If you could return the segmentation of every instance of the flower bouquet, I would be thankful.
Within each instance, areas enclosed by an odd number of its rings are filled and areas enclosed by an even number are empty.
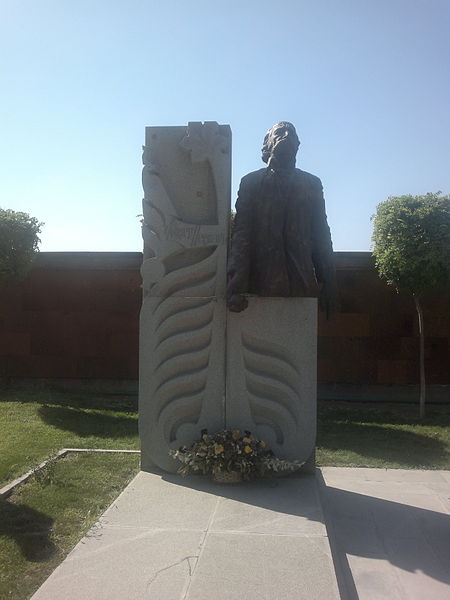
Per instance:
[[[212,475],[213,479],[224,482],[235,483],[243,479],[248,480],[263,476],[268,472],[296,471],[305,463],[300,461],[289,461],[276,458],[265,442],[254,437],[250,431],[230,430],[222,430],[210,436],[206,429],[201,431],[201,436],[199,440],[194,441],[190,447],[183,446],[176,450],[170,450],[169,455],[183,463],[178,472],[184,476],[192,472]]]

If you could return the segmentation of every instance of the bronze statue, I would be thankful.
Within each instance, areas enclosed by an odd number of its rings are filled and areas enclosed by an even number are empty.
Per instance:
[[[294,126],[287,122],[279,122],[266,133],[262,150],[262,158],[267,167],[248,174],[241,180],[236,207],[236,211],[228,273],[227,301],[230,311],[240,312],[247,307],[246,294],[274,297],[319,297],[321,307],[329,315],[336,310],[337,296],[331,237],[326,216],[322,185],[320,179],[295,167],[295,158],[300,143]]]

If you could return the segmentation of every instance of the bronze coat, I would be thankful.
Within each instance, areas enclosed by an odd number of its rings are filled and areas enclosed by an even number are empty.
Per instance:
[[[264,296],[317,296],[319,291],[318,282],[334,283],[334,269],[331,237],[326,216],[322,185],[320,179],[313,175],[295,168],[273,170],[269,168],[264,168],[246,175],[241,181],[236,206],[236,213],[228,273],[232,279],[228,295],[235,293],[249,293]]]

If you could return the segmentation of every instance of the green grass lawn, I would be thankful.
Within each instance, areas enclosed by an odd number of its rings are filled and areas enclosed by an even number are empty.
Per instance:
[[[71,454],[50,464],[6,499],[0,500],[0,599],[24,600],[32,594],[88,530],[139,469],[139,455],[103,454],[84,454]],[[65,447],[121,449],[139,449],[137,426],[137,401],[135,397],[116,395],[102,395],[45,391],[18,391],[0,390],[0,487]]]
[[[29,482],[19,487],[8,499],[0,499],[0,599],[24,600],[30,597],[65,557],[137,472],[139,467],[139,454],[85,454],[69,455],[56,461],[37,475]]]
[[[47,391],[6,391],[0,389],[0,487],[11,480],[65,447],[96,448],[139,449],[137,429],[137,397],[116,395],[97,395],[86,393],[67,393]]]
[[[139,469],[139,456],[126,454],[83,454],[69,455],[52,463],[6,499],[0,500],[0,599],[25,600],[32,594],[88,530]],[[38,464],[64,447],[138,449],[136,398],[131,396],[41,391],[0,391],[0,486]],[[449,407],[431,405],[423,422],[417,418],[418,406],[326,402],[318,406],[317,461],[318,465],[402,468],[449,469],[450,427]]]
[[[316,463],[321,466],[366,467],[417,469],[450,469],[450,405],[431,405],[427,407],[427,415],[422,421],[418,417],[418,406],[406,404],[375,404],[332,402],[324,402],[319,404],[318,417],[317,446]]]

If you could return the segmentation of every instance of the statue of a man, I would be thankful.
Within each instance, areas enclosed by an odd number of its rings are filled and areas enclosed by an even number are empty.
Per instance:
[[[267,167],[248,174],[241,180],[236,207],[236,211],[228,273],[227,301],[230,311],[240,312],[248,306],[245,294],[274,297],[319,297],[321,306],[329,315],[336,310],[337,296],[331,237],[326,216],[322,185],[320,179],[295,167],[295,158],[300,143],[294,126],[287,122],[279,122],[266,133],[262,150],[262,158]]]

